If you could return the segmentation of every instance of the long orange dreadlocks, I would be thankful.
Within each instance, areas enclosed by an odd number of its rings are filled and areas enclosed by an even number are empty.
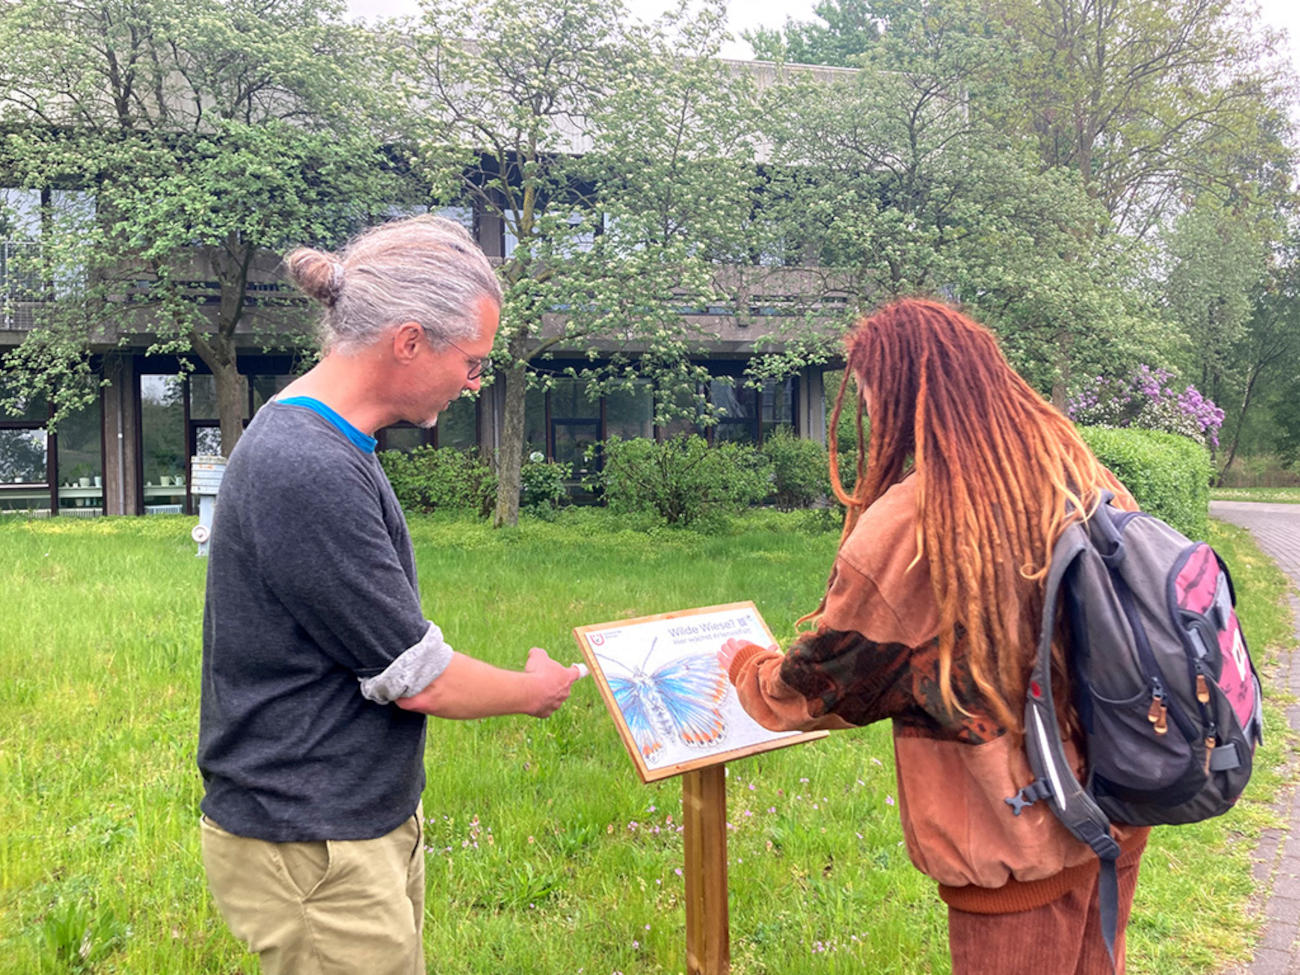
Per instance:
[[[1053,544],[1070,519],[1092,510],[1103,488],[1128,496],[1082,441],[1069,421],[1032,389],[1007,363],[990,331],[942,303],[907,298],[888,305],[860,322],[847,339],[848,367],[835,404],[832,429],[838,421],[849,374],[858,382],[858,473],[851,495],[845,492],[838,478],[833,436],[830,468],[834,491],[847,508],[843,539],[848,537],[862,511],[913,468],[918,479],[917,548],[928,563],[940,617],[940,686],[946,706],[960,712],[951,684],[957,629],[964,631],[972,678],[1002,725],[1017,734],[1023,732],[1022,705],[1042,610],[1042,585]],[[869,452],[863,460],[862,400],[870,416]],[[1066,673],[1063,659],[1056,660],[1058,674]]]

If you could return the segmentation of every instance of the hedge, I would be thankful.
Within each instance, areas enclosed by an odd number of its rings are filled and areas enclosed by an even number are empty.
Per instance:
[[[388,450],[379,453],[379,459],[405,512],[464,511],[484,516],[491,511],[496,496],[496,477],[476,451],[464,451],[449,447],[436,448],[426,445],[407,451]]]
[[[1101,462],[1111,470],[1134,496],[1143,510],[1161,518],[1193,540],[1204,538],[1208,530],[1208,504],[1212,465],[1208,451],[1203,445],[1180,435],[1134,428],[1079,427],[1079,433]]]

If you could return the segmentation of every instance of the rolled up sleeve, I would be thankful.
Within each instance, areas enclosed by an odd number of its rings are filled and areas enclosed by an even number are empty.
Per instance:
[[[377,675],[360,679],[361,694],[367,699],[378,704],[388,704],[400,698],[413,696],[433,682],[448,667],[454,649],[444,641],[441,629],[429,621],[427,630],[421,640],[405,650],[385,669]]]

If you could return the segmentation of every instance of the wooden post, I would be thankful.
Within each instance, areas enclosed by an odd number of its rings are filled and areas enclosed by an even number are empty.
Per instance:
[[[683,812],[685,867],[687,975],[728,975],[730,968],[729,924],[728,907],[725,764],[719,764],[687,772],[683,776]]]

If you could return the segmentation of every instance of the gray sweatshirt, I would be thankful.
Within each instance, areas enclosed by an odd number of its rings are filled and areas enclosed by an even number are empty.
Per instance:
[[[278,842],[378,838],[414,813],[424,784],[423,756],[426,718],[390,703],[424,688],[445,669],[452,651],[421,611],[412,545],[400,507],[373,451],[373,441],[315,400],[305,406],[271,403],[254,417],[229,460],[215,509],[205,599],[198,764],[206,787],[201,811],[228,832]]]

